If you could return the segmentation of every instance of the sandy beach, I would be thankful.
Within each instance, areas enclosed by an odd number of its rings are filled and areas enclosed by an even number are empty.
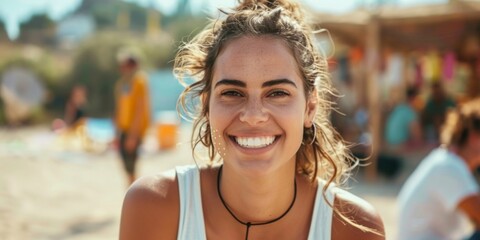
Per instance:
[[[126,181],[120,162],[114,150],[107,148],[94,149],[89,152],[70,146],[60,144],[60,137],[45,126],[38,126],[16,129],[0,129],[0,240],[55,240],[68,239],[77,240],[118,239],[118,228],[122,201],[127,188]],[[145,140],[138,166],[139,174],[143,176],[170,169],[177,165],[194,164],[191,155],[189,140],[191,126],[187,124],[181,126],[178,146],[171,150],[158,150],[155,136],[151,132]],[[395,198],[401,184],[397,181],[393,182],[381,179],[373,184],[360,181],[353,183],[350,190],[372,203],[380,213],[386,225],[387,239],[393,239],[395,232]]]

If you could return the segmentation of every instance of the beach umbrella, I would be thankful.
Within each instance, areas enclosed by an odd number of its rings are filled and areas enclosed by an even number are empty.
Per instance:
[[[5,111],[8,123],[14,124],[26,119],[34,108],[40,105],[44,101],[45,91],[43,85],[34,73],[28,69],[17,67],[6,70],[2,76],[0,84],[0,95],[5,105]]]

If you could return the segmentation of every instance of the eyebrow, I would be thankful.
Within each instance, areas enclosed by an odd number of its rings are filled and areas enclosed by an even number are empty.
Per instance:
[[[275,79],[273,80],[267,81],[262,84],[262,87],[269,87],[282,84],[288,84],[294,86],[295,88],[297,87],[294,81],[293,81],[289,79]],[[215,84],[215,88],[221,85],[232,85],[240,87],[245,87],[247,86],[245,82],[239,80],[231,79],[222,79]]]

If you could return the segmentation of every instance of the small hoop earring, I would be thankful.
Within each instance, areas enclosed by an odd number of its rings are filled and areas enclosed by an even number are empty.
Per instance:
[[[313,137],[312,139],[307,145],[312,145],[314,142],[316,138],[316,128],[315,123],[313,123],[311,128],[313,128]],[[303,141],[302,140],[302,145],[306,145]]]

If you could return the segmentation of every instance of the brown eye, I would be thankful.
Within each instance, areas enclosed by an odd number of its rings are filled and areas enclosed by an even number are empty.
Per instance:
[[[223,91],[221,94],[221,96],[234,97],[241,97],[244,95],[239,92],[234,90],[226,90],[228,91]]]
[[[268,96],[271,97],[282,97],[291,95],[287,92],[282,90],[274,90],[276,91],[272,91],[271,94],[270,92]]]

